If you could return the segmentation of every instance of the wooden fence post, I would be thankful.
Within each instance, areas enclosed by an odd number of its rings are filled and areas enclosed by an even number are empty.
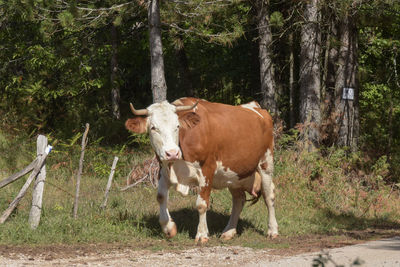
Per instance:
[[[11,213],[15,208],[19,202],[24,196],[30,184],[40,171],[41,168],[44,162],[47,157],[48,153],[45,152],[42,157],[41,157],[37,159],[37,163],[32,172],[21,189],[17,196],[11,203],[7,209],[5,211],[0,218],[0,224],[4,223]]]
[[[101,209],[104,209],[106,207],[108,198],[109,191],[112,183],[112,181],[114,174],[117,162],[118,162],[118,158],[119,157],[115,156],[112,165],[111,170],[107,184],[105,194],[105,198],[103,204],[101,205]]]
[[[79,168],[77,177],[76,188],[74,205],[73,216],[75,220],[77,218],[78,204],[79,197],[80,183],[83,168],[83,164],[84,158],[85,148],[87,144],[87,136],[89,129],[89,123],[86,123],[85,130],[85,131],[82,138],[81,149],[81,154],[79,164]]]
[[[41,168],[39,173],[36,178],[32,195],[32,205],[29,216],[29,221],[28,219],[29,224],[32,229],[36,229],[38,226],[40,221],[42,206],[42,199],[44,188],[44,184],[46,177],[46,168],[44,163]],[[46,152],[49,153],[46,149],[48,144],[48,141],[46,137],[40,134],[37,139],[37,157],[43,157]]]

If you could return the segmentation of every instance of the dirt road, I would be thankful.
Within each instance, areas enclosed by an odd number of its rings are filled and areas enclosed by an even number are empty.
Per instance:
[[[363,266],[380,267],[378,266],[393,267],[400,267],[400,236],[397,237],[369,242],[362,244],[355,245],[332,249],[326,251],[331,259],[328,265],[324,266],[334,266],[334,263],[345,266],[349,266],[357,259],[359,259]],[[286,258],[282,258],[274,261],[262,260],[255,265],[257,266],[269,266],[273,267],[284,266],[305,266],[309,267],[315,258],[316,259],[321,252],[316,253],[302,254]]]
[[[199,247],[183,250],[165,252],[165,251],[154,252],[146,250],[135,250],[131,248],[114,248],[108,251],[104,250],[104,247],[96,249],[96,245],[91,245],[90,249],[76,248],[72,251],[70,247],[57,246],[44,249],[35,249],[15,250],[11,247],[3,247],[0,256],[0,266],[124,266],[246,266],[311,266],[312,262],[321,254],[321,250],[310,253],[294,255],[286,255],[280,250],[266,249],[262,250],[233,246]],[[400,236],[397,237],[326,250],[335,263],[347,266],[357,258],[365,262],[362,266],[400,266]],[[290,254],[295,253],[299,250],[291,250]],[[331,264],[325,266],[335,266]]]

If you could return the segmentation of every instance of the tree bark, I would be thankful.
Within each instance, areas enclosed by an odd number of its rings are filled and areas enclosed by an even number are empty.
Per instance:
[[[118,46],[117,39],[117,31],[116,27],[112,22],[111,27],[111,40],[112,46],[111,69],[111,74],[110,78],[111,88],[112,112],[114,118],[116,119],[120,119],[120,109],[119,105],[120,101],[120,90],[119,86],[118,81],[116,81],[118,69],[117,50]]]
[[[351,7],[342,20],[340,28],[340,42],[341,44],[338,55],[338,60],[336,76],[335,91],[335,105],[336,113],[339,114],[337,122],[338,126],[338,137],[337,144],[340,146],[349,146],[353,151],[357,149],[359,130],[359,119],[358,96],[359,92],[358,87],[358,63],[357,54],[358,48],[357,31],[355,23],[355,17],[350,15],[351,11]],[[354,88],[354,100],[342,99],[343,88]]]
[[[261,103],[262,107],[270,111],[273,115],[277,115],[278,111],[276,99],[276,88],[274,70],[271,53],[272,37],[271,29],[270,27],[268,9],[269,1],[261,0],[257,0],[256,5],[257,10],[258,14],[257,13],[259,40],[259,55],[260,73],[261,91],[263,99]]]
[[[290,128],[294,128],[296,120],[295,113],[295,96],[294,79],[295,81],[294,74],[294,50],[293,33],[290,33],[289,36],[290,56],[289,54],[289,94],[290,94],[289,98],[290,118]]]
[[[310,150],[311,148],[319,145],[319,128],[321,120],[320,103],[321,77],[320,79],[320,42],[319,21],[320,13],[318,8],[319,0],[311,0],[306,3],[304,9],[304,23],[301,28],[301,43],[300,66],[300,120],[305,126],[306,147]]]
[[[326,86],[325,103],[325,109],[327,116],[331,116],[334,109],[335,103],[335,87],[336,79],[337,65],[336,65],[338,58],[338,45],[337,47],[338,39],[338,27],[336,21],[331,21],[329,37],[327,41],[328,57],[326,73],[325,88]]]
[[[150,36],[149,35],[150,43],[151,67],[151,87],[153,98],[154,103],[160,102],[166,100],[167,94],[167,88],[165,79],[163,53],[162,49],[161,30],[160,13],[158,0],[150,0],[149,11],[148,15]]]

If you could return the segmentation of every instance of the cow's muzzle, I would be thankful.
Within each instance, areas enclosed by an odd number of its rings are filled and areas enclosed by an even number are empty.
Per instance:
[[[165,159],[169,161],[176,160],[180,159],[181,153],[179,149],[178,150],[174,149],[170,150],[169,150],[165,152]]]

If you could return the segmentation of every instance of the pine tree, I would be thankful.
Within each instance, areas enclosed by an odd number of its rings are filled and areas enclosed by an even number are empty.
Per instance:
[[[321,87],[320,74],[320,38],[319,23],[320,19],[319,0],[312,0],[305,3],[303,12],[304,20],[301,30],[301,43],[300,66],[300,73],[299,77],[300,81],[300,120],[305,126],[306,131],[305,136],[309,150],[313,146],[318,146],[319,142],[319,128],[321,120],[320,107],[320,93]]]

